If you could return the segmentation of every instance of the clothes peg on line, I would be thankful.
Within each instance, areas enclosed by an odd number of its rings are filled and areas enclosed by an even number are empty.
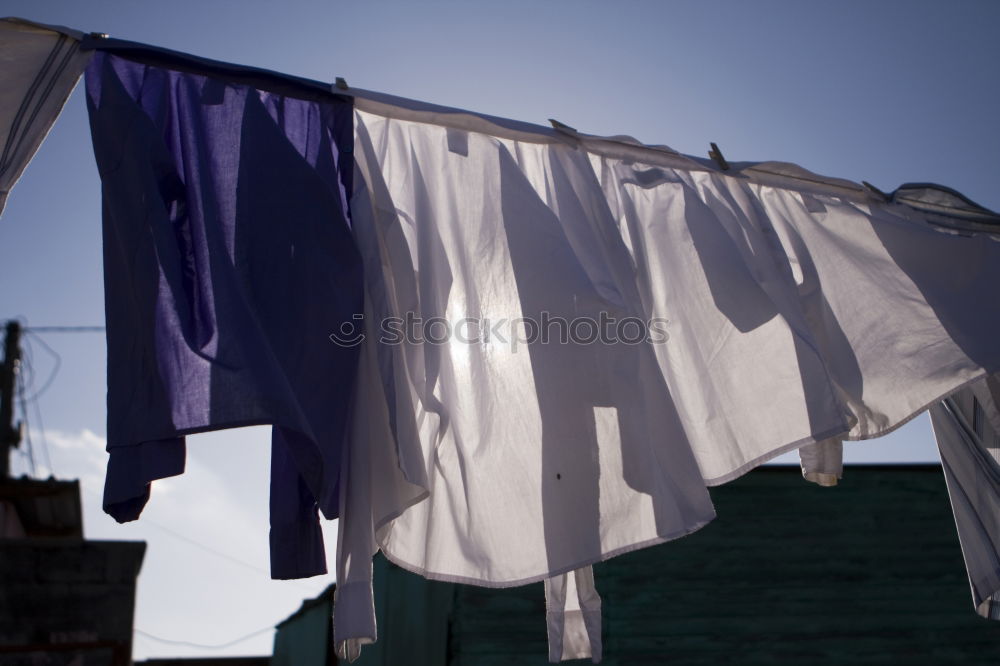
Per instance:
[[[730,165],[726,160],[716,143],[712,142],[710,144],[710,150],[707,155],[716,162],[723,171],[726,171],[730,169]]]
[[[561,122],[557,120],[550,118],[549,121],[553,128],[559,131],[574,134],[578,133],[576,129]]]
[[[870,183],[863,180],[862,185],[872,193],[885,202],[889,202],[891,199],[890,195],[882,191]]]

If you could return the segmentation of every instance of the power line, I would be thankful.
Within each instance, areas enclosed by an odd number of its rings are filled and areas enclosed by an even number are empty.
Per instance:
[[[178,539],[198,548],[234,563],[259,573],[263,573],[270,576],[270,572],[264,569],[217,550],[194,539],[187,537],[164,526],[146,519],[145,523],[162,531]]]
[[[165,639],[154,635],[137,628],[134,628],[133,632],[155,641],[167,644],[193,647],[203,649],[223,649],[244,641],[261,634],[275,629],[275,625],[270,625],[225,643],[212,645],[208,644],[203,644],[181,640],[177,640]]]
[[[24,378],[23,374],[18,373],[16,379],[16,389],[21,409],[22,416],[24,420],[24,430],[25,444],[31,471],[32,478],[37,476],[34,448],[31,436],[31,430],[29,424],[27,405],[25,401],[25,395]]]
[[[32,406],[37,417],[37,430],[49,475],[54,475],[55,471],[53,467],[45,433],[40,405],[37,398],[52,384],[58,372],[61,362],[60,356],[39,338],[39,342],[52,354],[56,364],[46,381],[44,386],[29,397],[26,390],[34,385],[36,376],[34,366],[34,348],[29,344],[24,344],[22,351],[21,372],[18,377],[18,384],[19,400],[26,433],[26,438],[32,470],[32,476],[37,476],[34,455],[34,442],[32,438],[31,427],[32,419],[29,412],[29,406]]]
[[[44,350],[48,352],[54,361],[54,366],[42,387],[36,390],[31,396],[27,398],[28,402],[36,401],[53,383],[61,367],[62,361],[61,356],[38,335],[31,329],[26,330],[34,341],[38,342]],[[30,344],[26,346],[31,357],[29,364],[31,366],[32,378],[31,384],[33,385],[34,381],[33,356]]]
[[[38,427],[38,431],[42,446],[42,451],[45,457],[47,467],[51,476],[55,476],[56,474],[49,451],[44,425],[42,419],[41,409],[37,400],[33,401],[27,403],[33,406],[37,417]]]
[[[241,566],[259,573],[264,573],[270,575],[270,573],[264,569],[206,545],[196,540],[186,536],[146,518],[143,517],[142,524],[153,527],[175,538],[207,552]],[[86,488],[87,493],[104,501],[101,494],[89,488]]]
[[[92,333],[105,332],[106,326],[95,326],[79,325],[77,326],[31,326],[26,329],[37,333]]]
[[[270,572],[262,568],[204,544],[199,541],[186,536],[156,522],[152,521],[147,518],[143,518],[141,523],[153,527],[177,539],[211,554],[234,563],[258,573],[262,573],[270,577]],[[90,488],[83,488],[87,493],[104,501],[102,495]],[[303,589],[313,589],[309,585],[298,580],[292,580],[291,582]]]

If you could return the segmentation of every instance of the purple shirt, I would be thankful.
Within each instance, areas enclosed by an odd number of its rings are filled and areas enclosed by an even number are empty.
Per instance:
[[[154,49],[131,49],[125,57],[98,50],[85,74],[95,153],[102,180],[108,367],[108,465],[103,509],[121,522],[137,519],[148,499],[151,481],[184,472],[185,434],[256,424],[272,424],[271,503],[272,577],[294,578],[326,573],[318,509],[331,519],[338,515],[340,464],[357,363],[357,349],[334,344],[328,336],[349,326],[363,310],[362,264],[350,232],[345,192],[351,188],[353,134],[351,101],[312,86],[272,80],[265,72],[183,57]]]

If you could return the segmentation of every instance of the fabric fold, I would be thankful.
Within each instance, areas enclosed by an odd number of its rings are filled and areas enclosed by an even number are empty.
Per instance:
[[[574,659],[590,658],[594,664],[602,661],[601,599],[596,589],[592,567],[588,566],[544,580],[549,657],[551,663]]]
[[[47,135],[93,54],[80,49],[81,33],[63,28],[53,27],[13,18],[0,19],[0,82],[3,93],[0,104],[0,214],[3,210],[10,192]]]
[[[799,450],[800,462],[803,478],[818,485],[826,487],[836,486],[843,475],[843,442],[841,438],[831,438],[803,446]]]
[[[596,151],[591,158],[634,261],[646,314],[667,320],[668,343],[656,347],[658,361],[674,397],[707,484],[724,483],[778,454],[835,437],[863,439],[884,435],[962,385],[1000,366],[1000,309],[989,285],[1000,282],[1000,248],[995,235],[981,230],[962,233],[933,224],[926,214],[904,206],[880,203],[817,186],[816,191],[766,184],[713,172],[677,168],[673,158],[623,159]]]
[[[339,658],[354,661],[360,654],[362,647],[378,640],[373,585],[373,557],[379,548],[377,533],[384,524],[427,496],[428,489],[407,479],[399,462],[401,458],[392,433],[384,388],[379,376],[376,341],[372,334],[370,305],[359,337],[359,360],[348,445],[344,448],[341,469],[340,518],[338,522],[337,565],[337,584],[333,619],[334,647]]]
[[[137,519],[150,496],[152,481],[182,474],[185,467],[185,442],[181,437],[158,440],[145,441],[131,446],[118,447],[110,451],[107,466],[107,477],[103,497],[103,510],[121,523]]]
[[[443,128],[357,113],[356,120],[357,186],[372,198],[369,206],[351,203],[356,234],[363,256],[377,256],[387,311],[373,313],[379,322],[411,323],[411,330],[380,330],[386,365],[380,366],[394,434],[405,450],[420,450],[430,495],[387,523],[379,544],[390,560],[430,578],[502,586],[520,584],[579,567],[632,548],[686,534],[709,521],[715,514],[648,343],[526,339],[526,328],[545,319],[598,325],[602,312],[620,320],[640,314],[626,256],[584,152],[562,145],[515,144],[468,132],[460,143]]]
[[[354,234],[368,269],[370,356],[380,400],[375,412],[355,413],[355,424],[379,423],[380,432],[352,437],[349,487],[342,513],[339,561],[358,608],[367,604],[367,586],[353,584],[370,575],[371,553],[378,547],[396,564],[432,579],[492,586],[511,586],[545,579],[636,548],[684,536],[714,518],[713,507],[645,334],[634,341],[569,339],[570,327],[598,326],[606,314],[644,327],[629,261],[585,153],[565,145],[524,144],[360,113],[356,114],[356,187],[351,207]],[[563,612],[563,633],[585,626],[599,655],[600,617],[597,594],[586,597],[587,606]],[[357,626],[334,618],[339,654],[350,658],[362,643],[374,639],[370,623]],[[400,476],[414,491],[390,500],[399,483],[363,483],[376,468]],[[531,326],[551,324],[552,340],[533,336]],[[572,632],[570,652],[579,645]]]
[[[964,388],[930,409],[931,420],[938,445],[976,612],[986,619],[1000,620],[1000,433],[1000,420],[984,421],[985,413],[997,414],[998,378],[994,375]]]

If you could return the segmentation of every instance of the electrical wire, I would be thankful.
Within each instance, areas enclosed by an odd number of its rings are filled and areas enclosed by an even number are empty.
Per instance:
[[[68,326],[29,326],[23,318],[19,318],[23,330],[53,358],[55,364],[42,386],[29,396],[25,395],[25,386],[33,387],[35,378],[33,344],[24,345],[24,352],[22,356],[22,373],[19,373],[21,410],[26,426],[29,421],[28,404],[34,405],[45,460],[50,473],[54,473],[45,436],[41,410],[37,400],[54,382],[62,364],[61,356],[51,346],[46,343],[38,333],[85,333],[105,331],[105,327],[80,325]],[[202,550],[256,572],[271,576],[269,571],[212,548],[161,525],[146,519],[144,523]],[[30,433],[31,429],[26,427],[28,443],[27,455],[32,471],[32,476],[36,476],[36,466]],[[87,492],[95,495],[103,501],[100,495],[88,488]],[[308,586],[299,583],[304,588]]]
[[[258,573],[262,573],[270,577],[270,571],[213,548],[147,518],[143,518],[141,523],[155,528],[177,539],[211,554]],[[83,488],[88,494],[103,501],[102,495],[90,488]],[[293,579],[291,582],[299,587],[312,591],[313,587]]]
[[[53,356],[56,361],[55,369],[50,375],[42,389],[28,397],[28,389],[34,386],[36,378],[34,363],[34,349],[30,343],[22,346],[16,386],[17,397],[20,408],[22,421],[24,425],[26,450],[31,470],[31,476],[38,477],[35,456],[35,441],[32,436],[33,431],[37,433],[41,444],[41,452],[44,456],[46,468],[51,476],[55,474],[44,428],[40,405],[37,397],[52,384],[58,371],[60,360],[59,355],[40,339],[41,343]],[[37,427],[32,429],[31,425],[36,419],[31,416],[30,407],[34,407],[34,413],[37,418]]]
[[[38,397],[52,385],[61,366],[61,356],[37,334],[41,332],[64,332],[68,333],[91,332],[103,332],[106,328],[102,326],[29,326],[21,317],[22,329],[53,358],[55,365],[43,385],[30,396],[26,396],[26,386],[33,386],[35,377],[34,364],[34,351],[31,344],[24,345],[21,367],[23,371],[18,375],[19,387],[19,400],[24,421],[29,422],[28,404],[34,405],[46,460],[50,473],[54,473],[44,433],[41,410],[38,404]],[[256,572],[270,576],[270,572],[262,568],[220,551],[159,524],[146,519],[144,523],[188,544],[221,558]],[[27,427],[28,455],[33,477],[36,475],[36,466],[30,434],[31,429]],[[87,488],[87,492],[103,500],[99,493]],[[303,588],[308,587],[300,583]]]
[[[74,326],[31,326],[26,329],[36,333],[90,333],[105,332],[106,326],[98,326],[76,325]]]
[[[55,473],[45,433],[39,399],[53,384],[59,373],[62,363],[61,355],[52,348],[38,333],[61,333],[103,332],[106,327],[81,325],[73,326],[29,326],[24,317],[16,317],[24,334],[16,388],[18,401],[25,429],[25,451],[33,477],[37,476],[34,442],[30,425],[33,420],[37,420],[37,431],[40,439],[41,449],[49,474]],[[28,396],[27,391],[35,387],[36,377],[34,363],[34,349],[33,342],[37,342],[53,359],[53,366],[43,385]],[[29,406],[34,407],[35,419],[30,416]]]
[[[158,642],[172,645],[187,646],[202,649],[223,649],[239,643],[269,631],[275,631],[275,625],[270,625],[225,643],[221,644],[203,644],[181,640],[174,640],[162,638],[149,633],[138,628],[133,629],[134,633],[138,634],[144,637]]]
[[[62,364],[61,356],[38,335],[38,333],[90,333],[103,332],[107,329],[102,326],[23,326],[23,330],[42,346],[54,360],[54,366],[42,386],[28,397],[26,388],[34,385],[35,375],[31,345],[25,345],[25,351],[22,355],[22,372],[18,374],[18,395],[23,419],[26,425],[27,454],[33,477],[37,474],[33,445],[30,432],[28,405],[34,405],[40,429],[43,438],[42,443],[48,469],[54,474],[42,424],[42,417],[38,399],[54,382]],[[264,633],[275,630],[275,623],[221,644],[204,644],[181,640],[166,639],[134,627],[134,633],[160,643],[211,650],[224,649]],[[269,571],[215,549],[147,519],[143,522],[175,538],[216,556],[256,572],[270,575]],[[99,496],[99,494],[87,488],[88,493]]]
[[[29,423],[27,407],[25,400],[24,374],[18,371],[16,381],[16,387],[15,389],[20,406],[24,425],[25,443],[27,453],[32,477],[36,477],[37,473],[34,450]]]
[[[42,387],[36,390],[31,396],[27,398],[28,402],[36,400],[51,386],[61,368],[62,362],[61,356],[38,335],[31,329],[27,329],[27,334],[31,336],[32,340],[38,342],[42,347],[54,360],[54,366]],[[24,347],[29,350],[32,346],[29,344]],[[33,364],[33,354],[32,356],[32,366]]]
[[[270,576],[270,572],[262,568],[215,549],[198,541],[185,536],[171,529],[157,523],[146,520],[144,522],[166,533],[171,536],[219,557],[259,573],[263,573]]]
[[[54,359],[54,366],[42,387],[29,396],[23,397],[22,404],[23,417],[28,423],[31,419],[27,412],[28,406],[33,407],[37,422],[37,432],[41,441],[41,448],[50,475],[55,475],[55,472],[47,441],[39,398],[54,382],[61,367],[61,356],[43,340],[37,335],[31,333],[31,339],[25,336],[22,356],[26,363],[26,374],[31,376],[25,383],[26,388],[34,386],[36,378],[34,365],[35,355],[33,342],[38,342],[42,347]]]
[[[55,476],[56,472],[53,465],[48,446],[46,433],[42,419],[42,414],[39,401],[37,400],[31,401],[29,398],[28,403],[34,408],[37,419],[38,427],[37,431],[41,441],[42,449],[45,459],[47,468],[51,476]]]
[[[223,559],[259,573],[264,573],[270,576],[270,573],[264,569],[206,545],[202,543],[146,518],[143,518],[142,523],[155,528],[175,538]],[[89,488],[86,488],[87,493],[103,501],[101,494]]]

